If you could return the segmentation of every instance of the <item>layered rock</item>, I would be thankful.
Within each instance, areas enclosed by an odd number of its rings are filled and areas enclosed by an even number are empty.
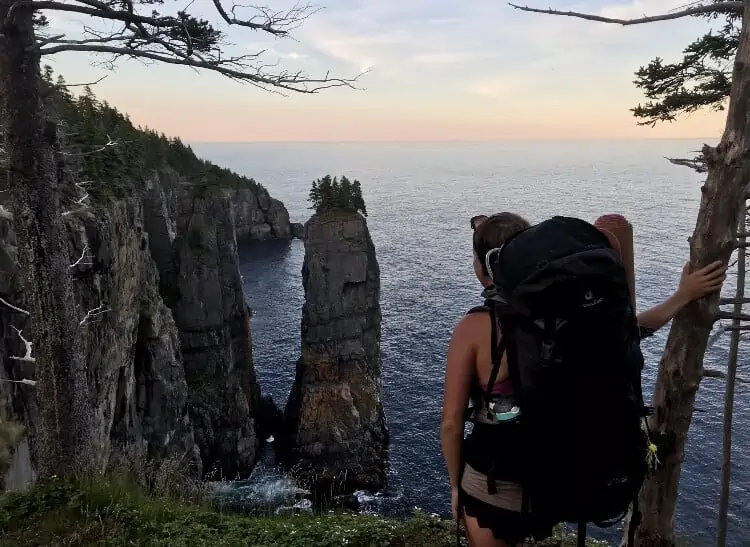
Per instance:
[[[237,228],[246,238],[290,237],[289,217],[284,206],[261,188],[201,189],[170,169],[163,169],[146,182],[145,189],[127,199],[67,216],[71,257],[82,259],[73,267],[76,297],[82,321],[91,312],[84,324],[83,350],[87,357],[99,459],[102,469],[171,460],[189,477],[213,470],[230,478],[249,473],[255,461],[258,442],[256,418],[260,395],[253,368],[248,308],[245,303],[237,253]],[[36,409],[34,386],[0,381],[0,411],[24,423],[24,432],[5,484],[17,488],[34,480]],[[0,379],[34,379],[34,363],[10,358],[24,355],[25,347],[16,330],[29,331],[27,316],[0,303]],[[16,283],[15,241],[10,213],[0,205],[0,298],[23,309],[24,297]]]
[[[171,289],[176,290],[173,311],[180,334],[184,368],[190,390],[189,410],[206,471],[219,469],[223,476],[233,479],[248,472],[254,464],[259,443],[255,416],[260,400],[260,393],[253,367],[249,316],[242,286],[230,198],[223,194],[206,197],[200,197],[186,193],[180,202],[174,255],[178,274]]]
[[[302,349],[292,390],[285,411],[288,430],[284,443],[284,460],[296,464],[293,472],[310,486],[329,491],[350,491],[357,488],[379,489],[386,480],[388,433],[382,402],[380,339],[381,312],[379,303],[380,277],[376,254],[364,217],[357,213],[338,211],[314,215],[305,227],[305,256],[302,270],[305,298],[302,314]]]
[[[250,189],[237,189],[226,192],[238,240],[255,239],[289,239],[292,235],[288,212],[283,203],[271,197],[265,189],[259,189],[254,191]]]
[[[144,477],[144,462],[177,461],[185,477],[199,477],[201,463],[187,409],[188,389],[183,370],[178,332],[170,312],[159,295],[157,268],[150,256],[147,233],[143,231],[143,211],[137,199],[114,204],[111,208],[68,217],[69,244],[76,263],[73,268],[76,303],[80,313],[82,347],[87,359],[94,417],[97,452],[100,469],[127,468]],[[8,487],[20,487],[34,480],[34,444],[36,429],[36,401],[33,385],[4,383],[6,398],[24,425],[25,435],[7,478]],[[35,363],[10,358],[25,355],[25,348],[17,330],[27,331],[31,319],[6,307],[2,312],[4,365],[0,374],[11,380],[33,379]],[[16,266],[4,260],[5,282],[0,290],[4,298],[22,307],[24,299],[13,275]],[[3,246],[6,254],[13,254],[14,238],[10,219],[6,218]]]

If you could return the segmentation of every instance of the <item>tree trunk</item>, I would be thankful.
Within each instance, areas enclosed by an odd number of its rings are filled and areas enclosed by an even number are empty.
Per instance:
[[[723,423],[723,449],[720,499],[719,503],[717,541],[717,547],[722,547],[726,546],[726,540],[731,480],[731,461],[734,397],[740,338],[740,319],[733,319],[731,337],[725,392],[725,403]],[[736,292],[733,313],[739,316],[743,311],[743,301],[745,294],[746,268],[746,252],[745,245],[747,228],[746,216],[743,209],[738,226],[738,232],[743,234],[739,242],[744,245],[738,248]],[[744,210],[745,199],[743,197],[742,201]]]
[[[674,318],[660,366],[653,401],[655,411],[649,422],[653,440],[659,448],[660,468],[644,485],[640,495],[641,524],[636,535],[638,545],[653,547],[674,545],[674,516],[686,438],[691,421],[696,393],[703,374],[703,360],[709,335],[717,313],[719,294],[715,293],[689,304]],[[690,251],[692,268],[699,268],[719,258],[727,262],[734,249],[734,237],[741,201],[750,177],[750,46],[750,0],[744,0],[745,13],[733,71],[732,84],[725,131],[717,148],[704,147],[709,170],[706,182],[702,189],[702,197],[695,229],[691,240]]]
[[[33,348],[36,361],[36,384],[40,423],[37,450],[39,478],[75,475],[92,463],[92,414],[85,362],[77,343],[80,318],[74,300],[66,229],[61,213],[53,148],[56,137],[56,126],[46,123],[41,100],[41,78],[30,4],[11,0],[0,0],[0,113],[4,126],[8,185],[13,199],[14,224],[17,236],[19,266],[31,320]],[[7,20],[12,4],[16,4],[12,18]]]

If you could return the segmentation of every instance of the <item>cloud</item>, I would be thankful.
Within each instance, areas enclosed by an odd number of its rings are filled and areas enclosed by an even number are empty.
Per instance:
[[[679,56],[682,48],[709,27],[705,19],[693,18],[667,23],[627,27],[518,11],[496,0],[326,0],[325,7],[293,32],[293,39],[283,39],[220,24],[210,2],[194,2],[196,13],[219,25],[235,48],[227,48],[226,54],[254,53],[266,49],[262,62],[274,65],[273,70],[301,71],[315,76],[352,77],[358,72],[373,69],[360,83],[363,91],[331,90],[316,96],[293,96],[283,99],[283,109],[293,108],[295,116],[319,132],[319,120],[361,117],[363,134],[381,124],[390,126],[409,115],[423,123],[436,119],[465,128],[477,123],[503,123],[511,117],[519,123],[544,117],[566,120],[579,111],[593,116],[607,109],[626,112],[626,124],[633,124],[627,109],[643,96],[632,86],[633,72],[656,55],[669,59]],[[123,102],[132,100],[123,91],[131,81],[148,82],[144,97],[168,87],[178,75],[206,92],[201,96],[190,93],[191,106],[204,101],[207,112],[217,110],[212,119],[228,115],[211,103],[223,104],[210,94],[245,102],[249,111],[263,110],[258,105],[282,105],[280,97],[247,93],[217,77],[196,79],[192,72],[173,67],[150,71],[154,78],[139,79],[140,63],[119,64],[128,69],[104,82]],[[629,17],[667,12],[691,0],[527,0],[533,6],[587,12],[614,17]],[[67,63],[66,78],[81,79],[88,55],[61,56]],[[59,21],[68,31],[80,33],[80,17],[72,16]],[[282,7],[296,0],[278,0]]]
[[[423,53],[412,55],[409,59],[415,64],[438,65],[459,63],[467,60],[471,58],[471,55],[465,53],[449,52],[435,52],[431,53]]]
[[[528,78],[517,74],[503,76],[484,78],[473,81],[466,87],[466,91],[473,95],[493,99],[508,98],[520,92],[529,83]]]

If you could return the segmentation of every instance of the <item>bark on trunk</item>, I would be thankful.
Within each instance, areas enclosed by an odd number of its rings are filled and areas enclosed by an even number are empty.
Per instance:
[[[723,425],[723,452],[717,538],[717,547],[724,547],[726,542],[731,479],[731,462],[734,398],[740,338],[740,320],[734,319],[731,324],[734,329],[731,334],[731,338],[727,371]],[[738,225],[738,233],[744,234],[738,242],[744,245],[738,248],[736,293],[733,313],[739,316],[743,311],[743,301],[745,294],[746,268],[746,251],[745,247],[747,226],[744,211],[745,201],[743,197],[742,202],[743,206],[742,217]]]
[[[660,365],[654,396],[655,413],[649,421],[654,441],[660,449],[661,469],[645,483],[640,495],[641,524],[636,535],[638,545],[656,547],[674,545],[674,516],[685,444],[693,412],[695,397],[703,372],[703,360],[708,339],[718,307],[719,294],[712,294],[685,307],[674,319]],[[705,148],[709,168],[690,249],[693,268],[699,268],[719,258],[728,261],[733,249],[735,228],[740,212],[740,204],[750,178],[750,65],[750,0],[744,0],[744,14],[740,41],[734,65],[732,86],[725,130],[717,149]]]
[[[36,359],[36,385],[40,422],[37,450],[39,478],[77,474],[92,464],[92,412],[84,358],[77,346],[79,316],[74,300],[66,229],[61,215],[53,147],[56,137],[56,128],[46,123],[41,100],[39,56],[36,46],[30,3],[0,0],[0,110],[4,126],[8,183],[13,199],[14,224],[17,235],[19,264],[32,327],[33,352]],[[16,3],[12,18],[8,21],[8,11]]]

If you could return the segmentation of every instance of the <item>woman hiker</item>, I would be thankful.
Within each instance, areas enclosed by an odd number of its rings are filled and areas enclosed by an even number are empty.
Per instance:
[[[551,526],[546,530],[533,530],[530,522],[521,515],[522,492],[520,486],[510,480],[496,481],[497,491],[491,495],[487,492],[487,476],[478,469],[482,469],[482,443],[473,432],[463,439],[466,412],[473,389],[485,389],[492,369],[490,344],[491,327],[489,314],[478,308],[460,318],[453,332],[447,356],[441,429],[441,443],[451,482],[453,518],[464,522],[471,547],[511,547],[517,545],[530,535],[548,536]],[[643,338],[666,325],[680,309],[693,300],[720,289],[726,276],[726,268],[718,261],[691,273],[686,264],[676,291],[662,303],[637,315]],[[481,216],[472,218],[473,240],[473,264],[476,277],[485,288],[491,285],[492,281],[484,261],[487,252],[502,245],[509,237],[531,225],[526,220],[516,214],[504,212],[487,217]],[[508,376],[507,363],[503,359],[492,394],[513,398]],[[461,491],[461,508],[459,516],[458,506],[459,490]],[[503,476],[513,477],[512,470],[506,470]],[[508,438],[510,451],[515,440]]]

